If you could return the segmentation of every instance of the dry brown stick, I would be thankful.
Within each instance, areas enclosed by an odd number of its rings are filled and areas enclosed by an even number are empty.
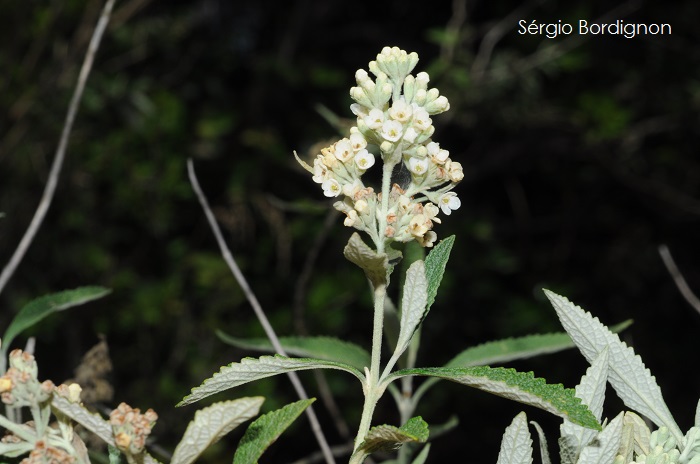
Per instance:
[[[46,215],[54,196],[60,173],[65,157],[68,141],[88,77],[103,35],[108,23],[115,0],[107,0],[91,38],[68,109],[57,149],[42,197],[29,226],[12,256],[0,275],[0,294],[18,267],[37,233]]]
[[[215,217],[201,188],[195,173],[192,160],[188,159],[187,164],[189,179],[193,189],[200,203],[221,251],[223,257],[252,307],[269,340],[278,354],[286,356],[285,351],[258,300],[237,264],[224,239]],[[324,435],[319,422],[311,405],[305,411],[310,422],[312,430],[318,442],[322,452],[328,464],[335,464],[333,454]],[[309,398],[296,372],[287,373],[298,396],[303,400]]]
[[[658,247],[658,251],[668,271],[681,294],[684,298],[694,309],[700,313],[700,300],[690,288],[687,282],[675,263],[671,255],[669,248],[664,244],[663,244]]]

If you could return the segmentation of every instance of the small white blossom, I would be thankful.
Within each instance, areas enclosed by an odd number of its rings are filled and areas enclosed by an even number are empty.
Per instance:
[[[369,207],[367,201],[361,199],[357,201],[356,201],[354,205],[357,212],[361,214],[367,211]]]
[[[447,166],[448,170],[448,176],[452,182],[460,182],[464,177],[463,169],[462,168],[461,163],[457,162],[452,162]]]
[[[364,136],[359,132],[352,132],[349,138],[351,144],[354,151],[358,151],[365,148],[367,146],[367,142]]]
[[[424,213],[429,220],[439,223],[441,223],[440,219],[436,217],[439,212],[439,210],[437,206],[432,203],[429,202],[424,205]]]
[[[443,194],[438,201],[440,208],[445,215],[450,215],[452,211],[458,209],[461,205],[461,201],[454,192],[448,192]]]
[[[313,165],[314,175],[312,178],[312,180],[317,183],[322,183],[329,178],[330,174],[328,168],[323,162],[323,156],[319,155],[314,161],[314,167]]]
[[[365,149],[360,149],[357,153],[354,158],[355,163],[360,169],[364,170],[368,169],[374,165],[375,161],[374,154],[370,153]]]
[[[411,234],[415,237],[422,237],[425,233],[429,231],[432,225],[429,219],[423,214],[417,214],[412,217],[409,223],[409,230]]]
[[[418,107],[413,114],[413,125],[418,131],[422,131],[427,129],[433,123],[428,113],[424,108]]]
[[[371,129],[376,130],[382,128],[383,123],[385,118],[384,112],[374,107],[364,119],[365,124]]]
[[[322,184],[323,193],[327,197],[337,197],[341,193],[342,189],[341,185],[337,180],[333,179],[326,179]]]
[[[447,160],[449,156],[449,151],[440,148],[438,143],[434,142],[429,142],[426,147],[428,154],[435,163],[440,165],[444,164]]]
[[[392,107],[388,110],[389,116],[393,119],[404,123],[410,120],[413,112],[412,110],[412,106],[408,104],[403,100],[398,100],[393,103]]]
[[[391,142],[395,142],[399,140],[402,136],[403,130],[402,124],[398,121],[392,120],[387,120],[382,125],[382,130],[381,134],[384,139]]]
[[[428,168],[428,159],[421,159],[414,157],[408,158],[408,167],[411,172],[417,175],[423,175],[427,172]]]
[[[418,134],[417,134],[416,130],[412,127],[408,127],[404,133],[403,139],[407,142],[410,143],[414,143]]]
[[[334,149],[334,154],[336,158],[344,163],[348,162],[352,158],[354,154],[353,148],[351,143],[349,139],[345,138],[336,143]]]
[[[349,210],[347,213],[347,217],[344,221],[344,225],[348,227],[352,227],[356,222],[358,218],[358,216],[357,211],[353,210]]]

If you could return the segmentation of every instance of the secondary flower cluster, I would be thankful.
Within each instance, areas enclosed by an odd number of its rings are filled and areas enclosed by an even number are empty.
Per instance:
[[[146,440],[149,435],[158,417],[152,409],[148,409],[143,415],[138,408],[134,409],[125,403],[121,403],[118,407],[110,413],[110,422],[117,447],[121,450],[134,455],[141,453],[144,449]]]
[[[395,47],[385,47],[375,61],[369,62],[369,70],[375,77],[374,81],[365,70],[358,70],[355,75],[358,86],[351,88],[350,95],[356,101],[350,108],[357,118],[357,125],[351,128],[349,136],[322,150],[315,159],[312,167],[299,160],[302,165],[313,174],[313,180],[321,186],[326,197],[344,197],[333,205],[336,209],[346,214],[345,225],[368,233],[380,249],[392,241],[405,242],[416,239],[422,246],[432,246],[437,236],[432,230],[433,223],[441,221],[436,215],[441,211],[447,216],[461,205],[459,198],[451,191],[464,176],[461,164],[450,159],[449,152],[430,139],[434,132],[431,116],[449,110],[449,102],[436,88],[428,89],[429,76],[423,71],[414,76],[410,73],[419,60],[416,53],[408,53]],[[382,187],[380,193],[364,184],[361,178],[364,173],[375,165],[375,155],[370,151],[378,148],[384,165]],[[410,182],[399,183],[391,177],[395,166],[399,171],[405,168],[410,174]],[[383,201],[382,196],[387,196],[388,201]]]

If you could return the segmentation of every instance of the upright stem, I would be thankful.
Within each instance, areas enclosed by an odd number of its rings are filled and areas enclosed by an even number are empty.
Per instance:
[[[384,302],[386,294],[386,284],[381,284],[376,287],[374,291],[374,316],[372,345],[371,364],[366,382],[365,397],[361,421],[355,441],[354,451],[360,446],[369,430],[373,413],[376,405],[383,392],[377,389],[379,378],[383,329],[383,322]]]

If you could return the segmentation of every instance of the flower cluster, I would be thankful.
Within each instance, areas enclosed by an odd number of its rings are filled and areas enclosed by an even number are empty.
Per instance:
[[[692,427],[688,432],[684,438],[684,446],[682,454],[678,449],[678,445],[675,439],[671,435],[667,427],[663,426],[651,433],[649,443],[649,454],[640,453],[636,455],[636,459],[629,464],[674,464],[678,463],[691,464],[700,464],[700,427]],[[619,455],[615,462],[625,462]]]
[[[379,250],[392,241],[405,242],[416,239],[422,246],[431,247],[437,238],[432,229],[434,222],[439,223],[438,212],[448,215],[462,204],[455,193],[451,191],[464,176],[461,164],[450,159],[449,152],[431,139],[434,132],[431,116],[449,110],[449,102],[436,88],[428,89],[429,78],[427,73],[410,74],[418,61],[417,53],[408,53],[395,47],[385,47],[375,61],[369,62],[369,70],[375,77],[374,81],[365,70],[358,70],[355,76],[358,85],[349,92],[355,103],[350,107],[357,119],[357,125],[351,128],[349,136],[322,150],[316,157],[312,167],[296,158],[313,176],[313,180],[321,186],[326,197],[344,197],[333,206],[346,215],[345,225],[369,233]],[[383,163],[382,189],[378,192],[363,183],[361,176],[375,165],[375,155],[370,151],[378,149]],[[410,182],[399,184],[392,176],[395,167],[410,172]]]
[[[37,378],[38,372],[38,367],[34,357],[30,354],[21,350],[17,349],[11,352],[9,358],[10,367],[7,371],[0,379],[0,397],[3,403],[15,407],[31,406],[49,400],[55,387],[50,380],[40,383]]]
[[[143,415],[138,408],[134,409],[125,403],[121,403],[118,407],[110,413],[110,422],[117,447],[121,450],[132,455],[136,455],[140,453],[144,450],[146,440],[149,435],[158,417],[152,409],[148,409]]]

